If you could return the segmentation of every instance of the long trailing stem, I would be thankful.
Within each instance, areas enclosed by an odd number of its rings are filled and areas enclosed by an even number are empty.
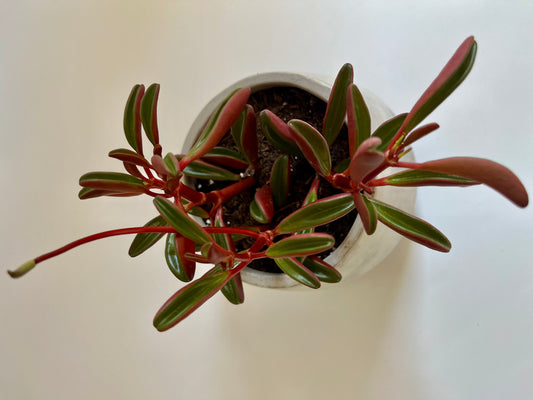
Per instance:
[[[114,236],[126,235],[144,233],[176,233],[175,229],[171,227],[159,226],[146,226],[140,227],[123,228],[105,231],[94,234],[78,239],[50,252],[41,255],[24,263],[18,268],[14,270],[8,270],[8,274],[13,278],[21,277],[34,268],[37,264],[67,252],[75,248],[88,243],[102,239]],[[260,233],[244,228],[222,227],[204,227],[206,233],[220,233],[245,235],[256,238],[260,237]]]

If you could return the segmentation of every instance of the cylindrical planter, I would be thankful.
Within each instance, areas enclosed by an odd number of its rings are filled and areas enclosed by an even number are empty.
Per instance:
[[[327,262],[335,266],[344,277],[351,275],[360,275],[368,271],[382,261],[394,248],[402,237],[382,224],[379,224],[374,234],[369,236],[364,231],[361,220],[358,216],[355,222],[344,241],[326,258]],[[216,96],[202,109],[190,128],[183,146],[183,153],[188,152],[217,106],[233,91],[238,88],[250,87],[253,92],[274,87],[296,87],[304,90],[327,102],[329,97],[332,85],[323,79],[295,73],[279,73],[275,72],[254,75],[238,81],[221,92]],[[416,188],[401,188],[388,186],[376,188],[374,197],[378,200],[392,205],[412,214],[414,208],[416,193]],[[299,283],[282,273],[271,273],[258,271],[250,268],[245,268],[241,274],[244,282],[258,286],[272,288],[283,288],[300,287]],[[385,105],[372,93],[366,90],[361,90],[371,116],[371,130],[373,131],[382,123],[394,115],[390,109]],[[415,161],[412,152],[405,156],[405,161]],[[387,175],[387,170],[382,175]]]

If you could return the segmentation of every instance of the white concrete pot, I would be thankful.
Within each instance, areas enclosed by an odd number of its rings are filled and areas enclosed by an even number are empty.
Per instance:
[[[400,240],[401,236],[379,222],[376,232],[370,236],[365,234],[360,218],[358,217],[344,241],[326,258],[327,262],[335,266],[341,273],[345,277],[349,275],[360,275],[368,271],[381,262],[394,248]],[[192,146],[215,109],[231,92],[238,88],[251,87],[252,92],[278,86],[287,86],[300,88],[327,102],[333,84],[323,78],[293,73],[283,73],[275,72],[254,75],[238,81],[221,92],[216,96],[202,109],[190,128],[184,143],[182,153],[186,153]],[[262,272],[246,267],[241,273],[243,281],[253,285],[271,288],[283,288],[302,287],[299,283],[284,274]],[[379,200],[390,204],[412,214],[414,207],[417,188],[378,187],[375,191],[374,197]],[[377,97],[372,93],[363,89],[362,93],[371,115],[371,126],[372,132],[382,123],[394,115],[390,109]],[[404,159],[408,161],[414,161],[413,154],[409,153]]]

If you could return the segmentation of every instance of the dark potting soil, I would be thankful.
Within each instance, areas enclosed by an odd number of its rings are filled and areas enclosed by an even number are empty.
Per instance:
[[[270,144],[262,132],[259,122],[259,112],[267,108],[287,123],[290,119],[300,119],[305,121],[321,132],[322,124],[326,109],[326,103],[305,91],[294,87],[278,87],[258,91],[252,94],[248,102],[255,110],[257,117],[258,147],[260,171],[253,171],[257,182],[255,187],[234,197],[225,203],[223,208],[225,223],[229,226],[250,226],[258,224],[250,215],[249,206],[254,197],[256,187],[260,187],[268,182],[273,164],[282,152]],[[281,209],[275,211],[275,218],[270,224],[273,228],[285,217],[300,207],[316,174],[314,170],[305,159],[291,156],[290,161],[291,169],[287,204]],[[316,227],[315,231],[328,233],[335,237],[336,246],[344,240],[354,222],[357,215],[355,210],[343,217],[326,225]],[[348,143],[346,128],[344,126],[339,136],[331,148],[332,163],[333,167],[349,156]],[[278,273],[282,272],[272,259],[255,259],[248,267],[263,271]],[[206,192],[224,187],[228,183],[210,182],[198,179],[196,186],[198,190]],[[340,192],[322,178],[319,188],[319,198],[330,196]],[[231,135],[227,134],[218,145],[237,149]],[[325,258],[334,248],[319,255]],[[246,248],[251,243],[242,243]]]

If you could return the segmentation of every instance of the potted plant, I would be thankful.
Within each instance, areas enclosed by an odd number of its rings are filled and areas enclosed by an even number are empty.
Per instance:
[[[355,212],[370,244],[379,223],[416,242],[438,251],[448,252],[452,245],[437,228],[380,198],[380,191],[392,187],[488,185],[520,207],[528,206],[528,195],[520,180],[507,168],[492,161],[469,157],[455,157],[418,163],[408,158],[412,144],[439,127],[435,123],[418,126],[465,78],[473,66],[477,45],[470,36],[461,45],[441,72],[408,113],[392,116],[373,130],[371,114],[365,98],[353,81],[353,70],[349,64],[341,68],[328,100],[322,127],[319,129],[300,119],[283,120],[270,110],[256,110],[248,103],[253,90],[248,87],[233,91],[216,108],[200,133],[183,154],[163,153],[159,140],[156,113],[159,85],[133,87],[126,105],[123,128],[131,149],[112,150],[108,155],[121,161],[128,173],[106,172],[91,172],[80,177],[80,198],[147,195],[152,198],[158,215],[142,227],[119,229],[95,234],[33,259],[9,273],[12,277],[22,276],[39,263],[87,242],[116,235],[136,234],[128,254],[136,257],[165,236],[165,260],[176,278],[189,283],[168,299],[156,314],[153,324],[160,332],[174,326],[220,290],[234,305],[244,301],[242,273],[255,263],[266,259],[267,269],[273,265],[295,281],[312,288],[319,288],[322,282],[338,282],[342,277],[336,266],[328,262],[327,253],[338,243],[328,227]],[[228,217],[228,204],[234,200],[248,212],[239,211],[237,216]],[[196,263],[208,263],[213,267],[194,281]],[[276,153],[270,164],[258,155],[266,143],[268,153]],[[147,157],[143,144],[143,130],[152,147]],[[296,187],[302,195],[296,200],[287,193]],[[239,219],[245,214],[252,219]]]

